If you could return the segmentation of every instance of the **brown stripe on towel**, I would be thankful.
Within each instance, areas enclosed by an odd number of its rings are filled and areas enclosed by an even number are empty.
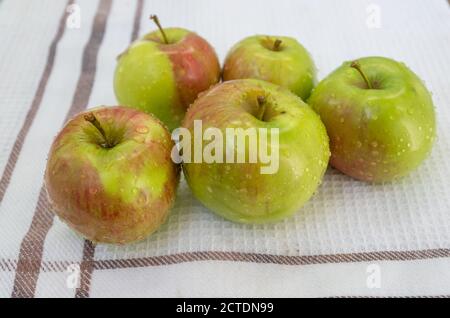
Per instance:
[[[130,268],[171,265],[189,262],[206,261],[222,261],[243,262],[273,264],[298,266],[299,265],[310,265],[336,263],[348,263],[382,261],[409,261],[450,257],[450,249],[441,248],[434,249],[403,251],[385,251],[329,254],[309,255],[292,256],[256,253],[211,251],[187,252],[174,254],[139,258],[127,259],[93,260],[87,252],[85,261],[92,264],[94,269],[101,270]],[[67,267],[75,262],[65,261],[52,261],[42,262],[41,269],[44,272],[61,272],[66,271]],[[14,271],[17,266],[17,261],[9,259],[0,259],[0,269],[6,271]]]
[[[136,40],[138,36],[140,31],[141,25],[140,25],[143,7],[143,0],[138,0],[135,13],[134,20],[133,29],[131,37],[131,42],[135,41]]]
[[[88,298],[89,294],[91,279],[92,274],[94,265],[93,260],[94,262],[95,245],[86,239],[84,243],[83,256],[82,261],[80,267],[80,285],[75,294],[75,298]]]
[[[333,254],[294,256],[279,255],[255,253],[207,251],[205,252],[191,252],[168,255],[141,258],[127,259],[98,260],[94,262],[94,268],[99,270],[143,267],[168,265],[198,261],[222,261],[243,262],[273,264],[286,265],[308,265],[332,263],[345,263],[360,262],[383,261],[406,261],[435,258],[441,258],[450,257],[450,249],[430,249],[426,250],[402,251],[389,251]]]
[[[20,130],[17,136],[9,156],[0,181],[0,203],[3,199],[10,182],[13,172],[26,137],[40,107],[49,78],[53,70],[57,47],[64,34],[66,20],[69,13],[67,12],[65,6],[64,12],[60,19],[57,31],[50,45],[46,63],[30,107]],[[74,0],[69,0],[67,6],[73,4]]]
[[[12,297],[33,297],[35,293],[36,285],[41,266],[45,238],[53,223],[53,214],[50,210],[46,192],[44,185],[40,189],[38,201],[31,225],[21,244],[20,251],[13,288]],[[101,44],[103,40],[107,20],[112,4],[112,0],[101,0],[99,4],[93,24],[89,40],[84,49],[82,61],[82,70],[77,85],[71,107],[66,117],[66,120],[85,108],[90,96],[95,76],[97,55]]]

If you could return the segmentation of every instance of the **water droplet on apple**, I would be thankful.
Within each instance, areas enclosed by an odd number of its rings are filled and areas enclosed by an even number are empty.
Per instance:
[[[136,132],[143,134],[148,133],[149,129],[145,126],[139,126],[136,128]]]
[[[420,131],[422,131],[423,127],[422,129],[422,126],[419,126],[418,129]]]
[[[143,205],[145,205],[147,202],[147,195],[143,192],[141,191],[138,198],[138,204]]]
[[[145,140],[146,139],[140,136],[137,136],[133,138],[133,140],[139,143],[144,143]]]
[[[371,144],[371,146],[375,148],[378,147],[378,143],[376,141],[372,141]]]
[[[210,186],[207,186],[207,190],[210,194],[211,193],[213,192]],[[244,187],[243,189],[240,189],[244,191],[245,191]]]

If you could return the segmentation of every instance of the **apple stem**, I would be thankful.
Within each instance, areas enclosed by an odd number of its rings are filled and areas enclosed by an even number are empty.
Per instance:
[[[273,44],[273,51],[278,51],[280,50],[280,46],[282,42],[282,40],[278,39],[276,39]]]
[[[161,25],[157,16],[158,15],[152,15],[151,14],[150,19],[154,21],[154,22],[157,26],[161,33],[165,44],[169,44],[169,42],[163,29]]]
[[[102,136],[104,140],[104,144],[101,146],[104,146],[106,148],[110,148],[113,146],[112,143],[110,143],[103,128],[100,123],[92,112],[84,115],[84,119],[89,122],[99,131]]]
[[[258,96],[257,97],[257,102],[259,107],[258,112],[258,116],[256,117],[260,120],[263,120],[266,107],[266,99],[264,96],[260,95]]]
[[[367,85],[369,89],[371,89],[373,88],[368,78],[362,70],[360,65],[358,61],[353,61],[350,66],[358,71],[363,78]]]

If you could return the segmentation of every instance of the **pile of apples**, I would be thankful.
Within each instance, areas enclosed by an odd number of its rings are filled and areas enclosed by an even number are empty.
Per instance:
[[[222,71],[215,51],[207,41],[193,32],[179,28],[162,28],[156,16],[151,16],[158,28],[133,43],[118,59],[114,80],[114,89],[120,106],[95,108],[77,115],[66,124],[54,141],[50,151],[45,176],[48,196],[56,214],[73,229],[91,241],[122,244],[140,240],[152,233],[164,222],[175,199],[181,166],[187,182],[196,198],[211,210],[233,222],[260,223],[280,220],[296,212],[316,191],[330,162],[333,167],[358,180],[377,183],[389,181],[405,175],[417,167],[429,155],[435,136],[435,115],[431,96],[420,79],[402,63],[383,57],[368,57],[345,62],[317,85],[315,65],[307,50],[293,38],[281,36],[251,36],[237,43],[228,53]],[[177,164],[171,159],[174,145],[170,132],[180,126],[193,131],[195,120],[201,120],[204,128],[215,127],[223,131],[229,127],[278,128],[279,146],[275,150],[279,152],[279,170],[273,174],[260,174],[260,163],[222,163],[188,162]]]

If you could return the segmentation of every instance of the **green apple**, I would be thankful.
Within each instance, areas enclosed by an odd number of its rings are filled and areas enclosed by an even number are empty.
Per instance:
[[[291,37],[279,36],[256,35],[248,37],[239,42],[231,49],[226,58],[223,71],[223,80],[228,80],[250,78],[260,79],[280,85],[289,89],[304,100],[308,98],[316,82],[316,70],[312,59],[308,52],[298,41]]]
[[[187,181],[195,197],[211,210],[232,221],[248,223],[261,223],[279,220],[296,212],[313,194],[320,184],[328,163],[330,152],[326,129],[315,112],[297,96],[285,88],[264,81],[252,79],[243,79],[224,82],[208,90],[199,97],[189,109],[183,122],[183,129],[187,129],[191,135],[195,135],[196,123],[201,122],[203,137],[211,128],[221,132],[224,137],[223,157],[227,157],[228,153],[240,153],[235,138],[239,134],[229,137],[227,130],[234,131],[254,131],[258,142],[267,137],[267,143],[257,143],[262,147],[257,150],[272,154],[278,154],[277,169],[270,173],[262,173],[263,161],[259,155],[253,163],[250,159],[255,150],[249,148],[250,140],[240,149],[247,161],[234,163],[225,159],[221,162],[199,161],[183,162],[183,170]],[[205,150],[211,142],[204,138],[201,144]],[[261,133],[268,133],[265,137]],[[271,141],[278,140],[277,144]]]
[[[136,41],[123,53],[119,57],[114,79],[114,88],[119,104],[136,108],[155,115],[166,124],[171,131],[180,125],[187,108],[196,98],[199,92],[204,91],[220,80],[220,66],[215,51],[207,41],[193,32],[179,28],[170,28],[162,29],[156,16],[152,16],[160,29],[145,35],[140,39]]]
[[[156,230],[164,221],[173,202],[179,178],[179,167],[172,162],[170,155],[173,144],[171,136],[163,124],[153,116],[137,110],[125,107],[102,107],[78,114],[66,124],[54,141],[49,154],[45,176],[46,187],[50,201],[56,214],[73,229],[91,241],[109,243],[126,243],[140,240]]]
[[[320,116],[326,127],[330,138],[331,156],[330,162],[335,168],[356,179],[373,182],[389,181],[407,174],[419,166],[430,152],[435,136],[435,113],[431,96],[423,83],[405,64],[384,57],[365,57],[352,62],[346,62],[327,77],[315,88],[308,102]]]

